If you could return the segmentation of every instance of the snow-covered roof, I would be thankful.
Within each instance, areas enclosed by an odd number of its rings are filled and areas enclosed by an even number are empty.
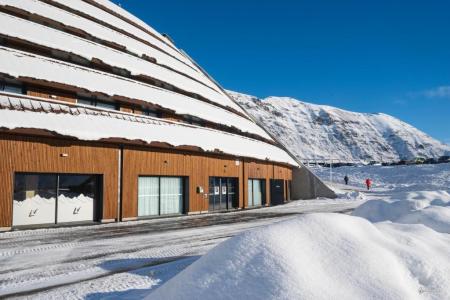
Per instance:
[[[161,37],[155,37],[155,35],[151,35],[136,27],[120,18],[117,17],[109,13],[102,9],[96,7],[86,2],[77,0],[52,0],[64,5],[73,9],[89,15],[116,28],[118,28],[138,38],[146,41],[157,47],[163,51],[176,58],[188,65],[194,68],[196,68],[194,64],[190,60],[183,56],[183,54],[174,47],[170,46],[166,43],[162,41],[164,39]]]
[[[0,128],[5,128],[9,130],[18,129],[39,129],[49,131],[64,136],[68,136],[87,141],[110,139],[122,139],[130,141],[143,141],[149,144],[153,142],[166,143],[175,147],[180,146],[193,146],[209,152],[219,152],[235,156],[251,158],[289,164],[295,166],[299,166],[285,151],[278,147],[261,141],[212,129],[158,119],[149,117],[133,115],[119,112],[90,108],[77,105],[65,104],[41,99],[3,94],[0,98]]]
[[[165,82],[173,85],[185,91],[201,95],[211,101],[219,104],[223,106],[242,109],[230,100],[226,95],[190,78],[159,65],[137,57],[90,41],[64,32],[23,19],[0,12],[0,24],[4,24],[0,28],[0,33],[10,37],[17,38],[50,48],[72,53],[90,60],[94,58],[98,59],[111,66],[122,68],[128,70],[133,75],[145,75]]]
[[[51,5],[35,0],[0,0],[0,5],[6,5],[24,10],[30,13],[42,16],[70,27],[79,29],[87,33],[96,38],[120,45],[124,47],[128,50],[140,56],[144,55],[155,58],[157,62],[163,65],[168,66],[176,70],[192,77],[217,90],[219,90],[204,74],[190,64],[186,64],[187,58],[181,54],[176,58],[137,40],[96,22],[92,21]],[[76,2],[83,2],[79,0],[70,0]],[[185,61],[179,60],[181,56]]]
[[[164,38],[161,34],[151,27],[146,23],[130,13],[119,6],[113,3],[109,0],[94,0],[96,3],[110,10],[124,18],[125,18],[144,28],[153,34],[160,37],[164,39]],[[172,44],[171,40],[166,41]]]
[[[16,78],[23,77],[33,78],[78,87],[93,92],[97,92],[112,96],[121,96],[133,99],[138,99],[170,109],[181,115],[192,115],[208,121],[234,127],[242,131],[258,135],[267,139],[271,140],[270,136],[260,127],[252,121],[229,111],[197,99],[122,77],[63,62],[8,48],[0,47],[0,73],[4,73]]]

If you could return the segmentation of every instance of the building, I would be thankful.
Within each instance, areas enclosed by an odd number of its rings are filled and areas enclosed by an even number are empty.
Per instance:
[[[316,196],[322,193],[330,195],[330,191],[287,152],[238,105],[226,94],[224,90],[166,36],[160,34],[137,18],[107,0],[0,0],[0,173],[0,228],[7,230],[24,226],[34,226],[123,221],[144,218],[249,208],[284,203],[295,195],[296,199]]]

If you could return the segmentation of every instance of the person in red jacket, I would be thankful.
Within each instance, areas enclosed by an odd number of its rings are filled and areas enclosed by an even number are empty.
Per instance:
[[[368,177],[365,181],[367,189],[368,190],[370,190],[372,183],[371,179],[369,178]]]

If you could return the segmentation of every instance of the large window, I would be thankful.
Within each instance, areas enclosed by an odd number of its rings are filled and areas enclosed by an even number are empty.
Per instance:
[[[260,206],[265,205],[265,180],[259,179],[248,179],[248,207],[256,207]]]
[[[138,180],[138,217],[165,215],[182,214],[183,212],[183,204],[184,194],[183,190],[184,182],[182,177],[157,177],[141,176]]]
[[[71,222],[94,221],[96,214],[95,210],[100,191],[99,186],[99,179],[97,175],[69,175],[47,174],[25,174],[19,173],[15,175],[13,207],[13,225],[16,226],[42,224],[50,224]]]

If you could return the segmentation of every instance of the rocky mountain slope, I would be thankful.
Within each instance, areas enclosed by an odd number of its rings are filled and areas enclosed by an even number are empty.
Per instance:
[[[373,114],[352,112],[333,107],[308,103],[285,97],[270,97],[262,100],[252,96],[229,91],[230,95],[239,103],[262,125],[301,160],[327,159],[331,158],[346,162],[363,161],[377,161],[381,162],[396,161],[403,159],[412,159],[417,157],[432,158],[450,154],[450,146],[436,140],[414,127],[391,116],[381,113]]]

